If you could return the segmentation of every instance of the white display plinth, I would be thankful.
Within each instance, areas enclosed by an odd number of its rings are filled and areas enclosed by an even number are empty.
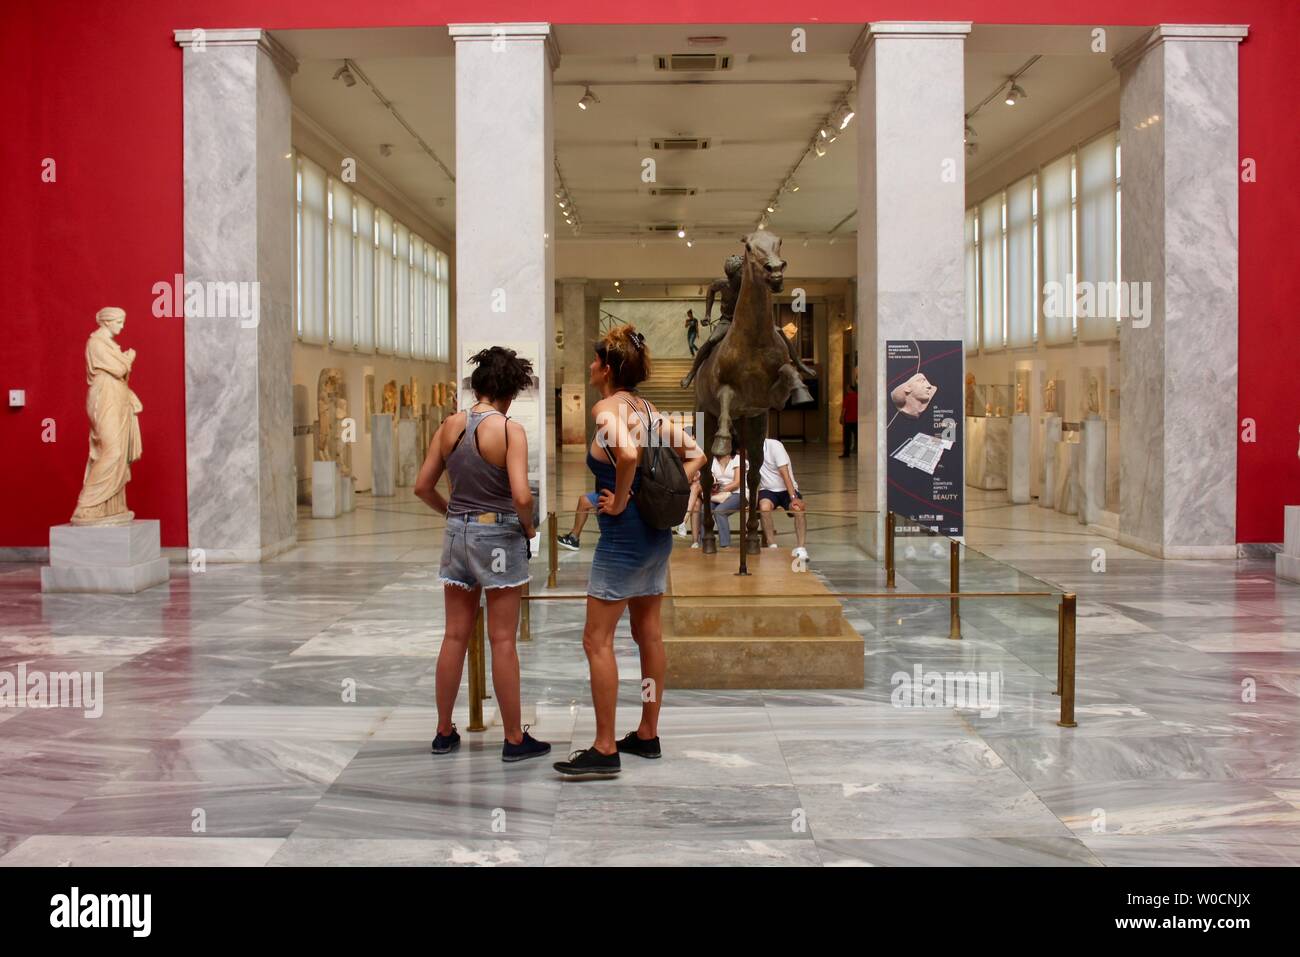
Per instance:
[[[1007,472],[1009,448],[1010,420],[1005,417],[966,417],[966,485],[985,490],[999,490],[1007,488]]]
[[[1043,484],[1039,505],[1046,508],[1055,508],[1057,499],[1057,476],[1058,450],[1062,440],[1062,419],[1055,415],[1047,415],[1043,421]]]
[[[1275,556],[1275,568],[1277,577],[1300,583],[1300,506],[1286,506],[1284,514],[1284,540],[1283,551]]]
[[[1082,524],[1101,524],[1106,502],[1106,471],[1107,443],[1106,422],[1094,414],[1082,422],[1079,516]]]
[[[355,510],[355,488],[356,480],[354,476],[347,475],[341,476],[340,483],[341,497],[340,499],[341,511],[346,514]]]
[[[333,461],[312,461],[312,518],[334,518],[341,514],[342,508],[341,475],[338,463]]]
[[[120,525],[78,526],[67,524],[50,527],[50,565],[41,568],[41,587],[43,592],[133,593],[167,582],[169,578],[168,560],[161,556],[159,520],[137,520]]]
[[[420,463],[418,445],[417,423],[412,419],[407,418],[399,420],[397,427],[398,462],[397,483],[400,487],[412,487],[415,483]]]
[[[395,496],[395,472],[396,458],[393,422],[391,415],[381,413],[372,416],[371,440],[372,444],[372,495],[376,497]]]
[[[1030,417],[1026,414],[1016,414],[1011,417],[1010,432],[1008,474],[1008,500],[1014,504],[1030,503],[1031,457],[1031,427]]]

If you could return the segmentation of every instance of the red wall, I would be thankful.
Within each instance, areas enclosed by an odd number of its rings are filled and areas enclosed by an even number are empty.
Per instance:
[[[122,343],[141,354],[132,385],[143,402],[144,458],[135,466],[128,501],[139,516],[161,518],[164,546],[187,544],[182,320],[153,318],[151,286],[182,270],[182,118],[181,53],[171,40],[173,28],[409,26],[481,21],[546,20],[558,23],[733,22],[856,22],[895,19],[971,20],[988,23],[1152,24],[1162,22],[1249,24],[1252,33],[1241,48],[1241,154],[1257,160],[1259,182],[1240,188],[1240,415],[1257,421],[1258,442],[1239,446],[1238,540],[1280,541],[1283,504],[1300,504],[1300,392],[1293,372],[1300,336],[1291,306],[1300,301],[1300,272],[1295,263],[1300,214],[1300,139],[1293,96],[1300,87],[1300,5],[1292,0],[896,0],[881,2],[734,0],[613,5],[606,0],[458,0],[446,4],[413,0],[231,0],[205,3],[194,0],[5,0],[0,11],[0,56],[7,79],[0,126],[0,249],[4,326],[0,341],[1,389],[26,388],[27,408],[0,414],[0,444],[6,454],[0,546],[46,545],[49,525],[67,521],[75,504],[87,449],[82,348],[100,306],[120,305],[129,313]],[[57,183],[40,182],[43,158],[57,161]],[[55,419],[57,442],[41,442],[42,420]]]

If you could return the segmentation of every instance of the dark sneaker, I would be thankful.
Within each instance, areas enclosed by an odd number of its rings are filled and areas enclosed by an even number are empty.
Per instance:
[[[519,744],[512,744],[508,740],[503,743],[502,760],[506,762],[515,762],[547,754],[552,749],[549,743],[537,741],[528,732],[529,725],[524,725],[522,739]]]
[[[636,731],[628,733],[625,737],[617,742],[617,750],[621,753],[627,753],[650,759],[657,759],[662,757],[662,753],[659,738],[645,739],[639,737]]]
[[[557,538],[557,542],[560,546],[570,550],[576,551],[580,549],[580,543],[579,538],[571,534],[565,534]]]
[[[617,775],[621,769],[619,754],[605,755],[593,748],[572,752],[568,761],[556,762],[553,767],[559,773],[568,776],[586,778],[607,778]]]
[[[433,754],[447,754],[459,748],[460,744],[460,737],[453,723],[453,727],[449,735],[444,735],[437,733],[431,745],[431,750]]]

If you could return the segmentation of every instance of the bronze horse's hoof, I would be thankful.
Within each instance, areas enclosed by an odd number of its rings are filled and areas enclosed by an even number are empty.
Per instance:
[[[790,393],[789,402],[792,407],[797,407],[816,403],[808,389],[801,384]]]
[[[703,554],[709,555],[716,554],[718,550],[717,543],[717,539],[716,535],[710,534],[706,534],[701,537],[701,549]]]
[[[760,554],[762,549],[761,538],[758,534],[747,534],[745,538],[745,549],[747,554]]]
[[[719,433],[714,436],[711,452],[714,457],[725,456],[731,454],[732,448],[732,436],[728,433]]]

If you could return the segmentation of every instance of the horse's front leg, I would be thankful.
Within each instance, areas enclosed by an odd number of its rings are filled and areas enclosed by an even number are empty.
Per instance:
[[[719,409],[717,430],[712,440],[711,451],[714,456],[724,456],[730,454],[732,443],[732,419],[730,407],[734,396],[734,389],[728,385],[720,385],[717,394]]]
[[[701,549],[704,554],[715,554],[717,550],[717,541],[711,500],[712,480],[711,457],[707,457],[700,475],[702,520]],[[701,448],[710,448],[710,439],[715,434],[717,426],[715,417],[706,411],[703,416],[703,431]]]

